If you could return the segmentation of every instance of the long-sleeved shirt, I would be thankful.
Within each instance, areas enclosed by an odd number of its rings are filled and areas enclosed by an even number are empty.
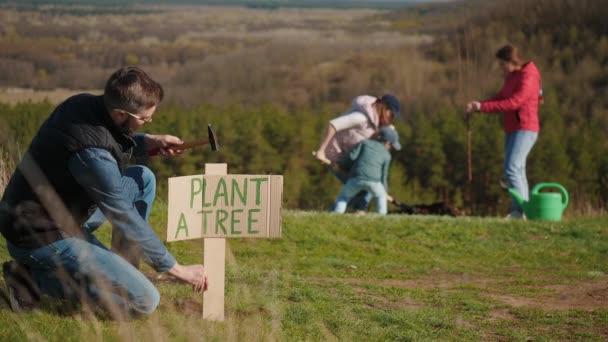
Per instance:
[[[539,71],[533,62],[527,62],[520,70],[509,73],[500,92],[492,98],[481,102],[481,111],[486,113],[491,112],[504,112],[503,120],[504,130],[507,134],[519,130],[526,130],[537,132],[540,130],[538,115],[538,109],[540,94],[541,80]]]
[[[152,266],[156,271],[161,272],[167,271],[175,265],[176,261],[174,257],[167,249],[146,221],[141,217],[133,203],[121,195],[123,177],[120,173],[117,162],[107,150],[96,148],[86,148],[73,155],[68,162],[68,168],[76,180],[85,190],[115,228],[120,230],[128,240],[138,244],[144,255],[144,260]],[[145,147],[143,140],[143,135],[134,135],[134,139],[137,145],[134,154],[144,153]]]
[[[329,122],[336,129],[336,133],[328,145],[325,151],[327,158],[332,161],[337,162],[350,152],[355,145],[360,142],[371,137],[379,129],[379,116],[373,105],[378,98],[367,95],[356,96],[352,101],[352,106],[350,110]]]
[[[346,159],[342,161],[341,166],[346,169],[350,168],[349,178],[354,178],[362,180],[381,182],[388,193],[388,173],[391,160],[391,155],[385,147],[383,143],[377,140],[371,139],[367,139],[357,144],[348,155]]]

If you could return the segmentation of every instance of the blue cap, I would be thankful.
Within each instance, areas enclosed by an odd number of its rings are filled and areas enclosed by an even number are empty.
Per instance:
[[[400,103],[394,95],[386,94],[380,98],[380,101],[387,105],[387,106],[392,113],[396,118],[400,118]]]
[[[395,150],[400,151],[402,147],[399,141],[399,137],[397,132],[394,126],[390,125],[389,126],[385,126],[380,129],[380,140],[390,142],[392,146]]]

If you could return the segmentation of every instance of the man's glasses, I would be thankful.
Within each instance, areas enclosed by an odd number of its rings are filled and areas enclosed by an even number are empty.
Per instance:
[[[153,117],[143,118],[139,116],[122,109],[120,109],[120,110],[137,119],[140,120],[145,123],[151,123],[153,121]]]

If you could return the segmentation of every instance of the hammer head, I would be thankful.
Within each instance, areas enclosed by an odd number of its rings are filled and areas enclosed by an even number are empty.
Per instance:
[[[219,143],[212,127],[211,124],[208,124],[208,137],[209,141],[212,151],[218,151],[219,149]]]

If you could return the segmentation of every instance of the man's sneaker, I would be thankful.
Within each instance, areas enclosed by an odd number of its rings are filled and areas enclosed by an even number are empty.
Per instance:
[[[514,210],[505,217],[505,219],[510,220],[528,220],[523,212]]]
[[[10,261],[3,263],[3,276],[8,292],[9,303],[13,311],[18,312],[22,311],[24,309],[34,307],[40,300],[40,291],[31,277],[29,270],[24,266],[14,261]]]

